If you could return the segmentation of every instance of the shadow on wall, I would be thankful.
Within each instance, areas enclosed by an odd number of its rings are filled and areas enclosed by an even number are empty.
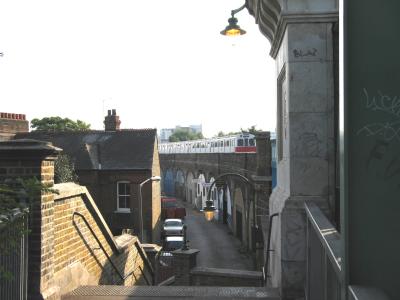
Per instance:
[[[77,232],[90,254],[96,262],[99,267],[102,271],[98,283],[101,285],[111,285],[109,284],[130,286],[133,285],[143,285],[151,283],[151,274],[145,274],[143,268],[142,259],[140,256],[139,251],[132,251],[133,246],[136,241],[136,237],[127,234],[116,237],[116,241],[117,245],[122,243],[120,250],[116,248],[110,256],[109,254],[95,234],[91,229],[89,224],[86,220],[83,215],[75,213],[73,217],[73,223]],[[87,227],[91,235],[85,234],[85,230],[81,227]],[[106,258],[104,261],[104,255]]]
[[[146,256],[142,254],[140,245],[136,236],[125,234],[114,237],[86,188],[72,183],[54,185],[59,192],[54,201],[54,233],[55,237],[54,244],[55,280],[60,287],[61,294],[66,294],[81,285],[122,285],[127,286],[151,284],[153,274],[149,270],[145,270],[146,262]]]

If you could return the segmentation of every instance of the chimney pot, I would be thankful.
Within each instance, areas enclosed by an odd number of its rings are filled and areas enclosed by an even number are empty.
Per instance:
[[[114,109],[110,110],[108,110],[108,114],[109,115],[105,116],[104,122],[105,126],[105,131],[115,131],[120,130],[120,125],[121,121],[119,120],[119,116],[116,115],[116,110]]]

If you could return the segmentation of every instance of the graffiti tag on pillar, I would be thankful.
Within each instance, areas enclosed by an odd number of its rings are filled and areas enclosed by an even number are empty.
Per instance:
[[[380,118],[381,122],[375,122],[367,123],[357,131],[357,135],[372,136],[378,137],[383,140],[387,142],[400,141],[400,96],[394,96],[392,97],[383,93],[378,90],[377,95],[370,97],[368,91],[364,87],[363,91],[365,102],[365,108],[375,113],[379,113],[388,116],[384,119]]]
[[[376,175],[386,181],[399,177],[400,173],[400,160],[397,149],[400,141],[400,96],[390,96],[378,90],[375,95],[371,96],[367,89],[363,88],[363,100],[365,104],[364,109],[369,111],[376,116],[376,122],[366,123],[357,131],[357,135],[367,137],[373,137],[375,142],[370,151],[366,163],[366,167],[368,171],[374,171]],[[400,184],[396,180],[397,186],[400,189]]]
[[[317,50],[316,48],[312,48],[310,49],[305,50],[303,49],[294,49],[293,52],[295,58],[310,57],[315,57],[317,54]]]

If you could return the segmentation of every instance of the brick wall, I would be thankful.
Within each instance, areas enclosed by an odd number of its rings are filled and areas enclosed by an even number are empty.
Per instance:
[[[161,185],[160,181],[153,181],[152,184],[152,207],[151,205],[152,213],[152,221],[151,225],[152,229],[152,243],[160,243],[161,227],[162,226],[161,221]],[[159,156],[157,141],[157,138],[154,144],[153,156],[152,176],[161,176]]]
[[[86,188],[73,183],[67,183],[54,185],[59,192],[54,201],[54,276],[56,284],[61,288],[61,294],[68,292],[80,285],[89,284],[95,285],[99,284],[104,285],[114,284],[130,286],[138,284],[146,284],[141,272],[143,268],[143,262],[138,253],[134,244],[138,239],[134,236],[126,234],[114,239]],[[124,275],[134,272],[124,280],[117,274]],[[80,214],[87,220],[88,226],[80,215],[73,215],[75,211]],[[96,240],[89,227],[93,230],[99,241]],[[69,282],[65,282],[68,277],[70,278]],[[112,262],[107,257],[107,253]]]
[[[150,177],[155,176],[152,172],[159,174],[159,166],[155,171],[145,170],[95,170],[77,171],[80,183],[86,186],[96,202],[100,210],[114,234],[120,234],[123,229],[132,229],[134,233],[139,235],[139,222],[140,218],[139,203],[139,184]],[[160,191],[159,182],[153,182],[153,185],[149,182],[143,186],[143,223],[144,229],[147,234],[147,242],[155,242],[159,237],[160,227],[159,222],[161,210],[160,203]],[[117,210],[117,181],[130,181],[131,192],[130,213],[119,213]]]
[[[29,217],[29,250],[28,283],[29,299],[60,299],[60,295],[82,284],[120,284],[127,285],[140,284],[144,282],[140,271],[143,267],[143,263],[135,247],[136,236],[124,235],[114,239],[108,227],[93,200],[85,188],[74,184],[64,184],[53,186],[54,170],[54,161],[60,149],[53,147],[51,143],[29,140],[0,141],[0,181],[17,177],[36,177],[48,186],[60,190],[60,194],[56,198],[54,193],[41,193],[31,210]],[[105,248],[105,253],[101,249],[100,245],[95,241],[86,224],[81,220],[73,222],[72,214],[75,210],[85,216],[90,226],[99,238],[99,242]],[[122,281],[117,274],[118,273],[104,254],[108,254],[116,267],[122,274],[126,274],[133,270],[133,274]]]
[[[3,140],[8,140],[13,138],[15,134],[15,133],[22,132],[28,132],[29,130],[29,123],[26,119],[26,116],[23,114],[1,113],[0,114],[0,141]]]

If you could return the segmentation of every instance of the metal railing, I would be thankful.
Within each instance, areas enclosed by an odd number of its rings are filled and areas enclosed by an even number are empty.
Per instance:
[[[306,240],[307,244],[306,285],[305,289],[306,300],[389,300],[386,294],[378,288],[367,286],[345,286],[344,279],[344,270],[341,251],[343,242],[340,234],[317,206],[313,203],[305,203],[305,209],[307,216],[307,236]]]
[[[0,223],[0,237],[2,245],[1,244],[0,259],[0,299],[15,300],[27,300],[28,249],[28,219],[27,214],[17,213],[11,223],[8,223],[6,226]]]
[[[269,217],[268,239],[267,243],[266,256],[265,264],[263,268],[263,277],[265,285],[267,285],[267,280],[270,275],[268,274],[270,257],[270,253],[274,251],[275,250],[271,249],[271,240],[272,226],[274,217],[276,217],[280,214],[279,213],[275,213],[270,216]]]
[[[108,261],[117,274],[123,283],[129,276],[134,275],[135,269],[134,267],[131,271],[126,274],[120,271],[111,258],[103,246],[101,242],[95,233],[86,219],[84,215],[78,212],[74,212],[72,217],[74,226],[79,230],[79,227],[75,220],[75,216],[79,216],[84,222],[86,226],[89,230],[99,246],[105,255]],[[155,276],[151,273],[151,279],[148,279],[143,269],[141,267],[140,269],[143,277],[148,285],[152,285],[154,281],[153,277]],[[82,234],[81,233],[82,238],[84,238]],[[141,254],[140,251],[139,254]]]
[[[341,291],[344,280],[344,275],[342,270],[341,245],[342,241],[339,233],[318,207],[313,203],[305,203],[305,209],[307,216],[307,233],[306,244],[307,254],[306,277],[306,283],[305,292],[307,300],[341,300]]]

